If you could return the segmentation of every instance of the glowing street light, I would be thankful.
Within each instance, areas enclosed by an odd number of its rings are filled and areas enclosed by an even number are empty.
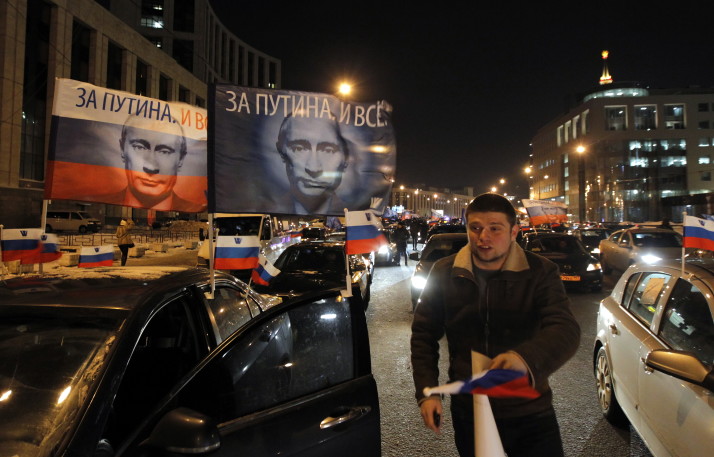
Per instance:
[[[350,94],[352,85],[346,82],[344,82],[339,85],[338,91],[342,96],[346,96]]]

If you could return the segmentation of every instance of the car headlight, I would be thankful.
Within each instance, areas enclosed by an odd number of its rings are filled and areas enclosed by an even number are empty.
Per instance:
[[[601,267],[600,263],[590,263],[589,265],[588,263],[587,271],[596,271],[601,269]]]
[[[642,261],[648,264],[654,264],[662,260],[662,258],[652,254],[646,254],[641,256]]]
[[[592,250],[593,255],[594,254],[599,254],[601,252],[599,248],[597,247]]]
[[[389,249],[387,245],[381,245],[379,248],[378,253],[380,254],[384,254],[388,253]]]
[[[415,289],[419,289],[420,290],[425,288],[427,282],[427,278],[423,276],[418,276],[416,275],[411,277],[412,285]]]

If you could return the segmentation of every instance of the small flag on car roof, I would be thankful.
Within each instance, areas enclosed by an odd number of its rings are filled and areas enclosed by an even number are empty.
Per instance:
[[[221,269],[230,270],[253,269],[258,265],[260,246],[260,242],[257,236],[218,236],[215,251],[214,269]]]
[[[694,248],[714,251],[714,221],[702,219],[692,216],[684,216],[683,242],[684,248]]]
[[[252,272],[251,277],[252,281],[258,284],[262,285],[267,286],[272,279],[280,273],[280,270],[275,267],[262,253],[259,257],[258,265]]]
[[[379,231],[381,224],[377,216],[368,211],[346,211],[346,252],[348,255],[369,253],[378,250],[380,246],[387,243],[385,236]]]

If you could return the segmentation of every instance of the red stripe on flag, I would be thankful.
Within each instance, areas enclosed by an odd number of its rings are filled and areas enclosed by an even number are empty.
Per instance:
[[[219,269],[239,270],[240,269],[250,269],[255,268],[258,264],[258,257],[251,257],[249,258],[216,258],[214,262],[214,268]]]

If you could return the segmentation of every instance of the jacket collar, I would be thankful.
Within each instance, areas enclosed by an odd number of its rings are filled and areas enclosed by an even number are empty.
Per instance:
[[[514,240],[510,245],[506,260],[500,271],[505,272],[519,272],[529,270],[529,265],[524,251]],[[466,274],[473,278],[473,266],[470,247],[468,242],[456,255],[451,273],[458,275],[462,275]]]

